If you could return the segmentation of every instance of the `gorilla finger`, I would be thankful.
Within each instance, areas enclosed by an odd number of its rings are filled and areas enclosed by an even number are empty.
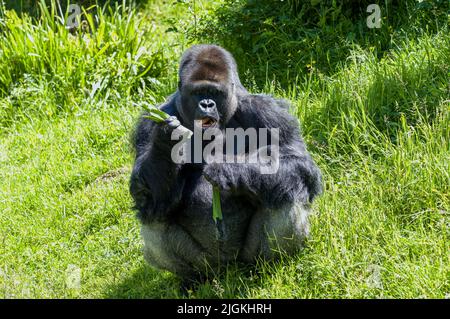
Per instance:
[[[212,170],[205,170],[203,176],[204,174],[205,179],[213,185],[216,186],[220,186],[220,182],[216,173]]]
[[[176,116],[171,116],[165,120],[165,122],[170,128],[174,129],[181,125],[180,121],[178,120]]]
[[[204,172],[203,176],[204,176],[206,180],[212,184],[217,186],[216,182],[214,180],[208,173]]]
[[[205,179],[213,185],[219,187],[221,190],[226,191],[230,190],[233,186],[233,184],[228,175],[224,172],[220,168],[218,165],[210,164],[207,168],[204,173]]]

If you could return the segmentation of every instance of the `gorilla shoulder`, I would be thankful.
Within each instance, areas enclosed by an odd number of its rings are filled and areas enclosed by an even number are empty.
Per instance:
[[[290,103],[283,99],[274,98],[274,96],[262,94],[250,94],[240,98],[238,108],[235,114],[235,119],[244,127],[271,128],[276,128],[280,129],[280,133],[289,133],[289,135],[296,135],[300,136],[298,119],[293,116],[289,113]]]

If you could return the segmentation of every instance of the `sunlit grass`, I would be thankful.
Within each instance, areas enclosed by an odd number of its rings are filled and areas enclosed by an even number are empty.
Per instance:
[[[198,1],[195,13],[189,1],[172,5],[173,1],[155,1],[136,9],[121,5],[86,12],[92,21],[88,32],[71,35],[50,10],[38,21],[11,11],[0,10],[0,298],[84,298],[88,297],[133,298],[180,297],[179,280],[171,274],[154,270],[145,264],[141,251],[142,244],[128,189],[128,180],[133,159],[129,144],[129,134],[140,111],[136,104],[143,101],[154,104],[163,100],[177,86],[176,68],[179,57],[191,37],[189,27],[201,12],[219,3]],[[305,139],[324,176],[325,192],[313,206],[311,236],[302,252],[274,263],[259,262],[255,268],[240,268],[232,264],[225,273],[211,278],[188,293],[190,297],[369,298],[391,297],[410,298],[442,298],[450,294],[450,166],[450,40],[447,27],[437,32],[425,32],[419,37],[394,37],[390,47],[381,55],[369,48],[355,47],[349,52],[344,65],[327,74],[314,66],[285,85],[268,75],[263,90],[292,101],[292,111],[300,120]],[[251,91],[260,91],[261,83],[253,83],[246,68],[239,70]],[[80,286],[72,286],[69,279],[75,268],[80,270]],[[178,30],[170,30],[171,25],[181,20]],[[268,73],[283,73],[268,66]],[[326,42],[319,49],[327,50]]]

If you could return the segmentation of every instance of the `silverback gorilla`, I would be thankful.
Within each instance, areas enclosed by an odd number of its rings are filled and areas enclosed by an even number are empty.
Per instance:
[[[254,263],[257,258],[274,259],[280,251],[291,254],[298,250],[308,233],[308,215],[310,203],[321,191],[321,173],[308,153],[301,137],[297,120],[289,114],[287,102],[265,95],[251,95],[241,84],[234,59],[229,52],[216,45],[196,45],[186,51],[180,62],[178,90],[172,95],[159,108],[171,116],[166,123],[156,124],[142,115],[135,129],[133,140],[136,156],[129,187],[142,225],[141,232],[145,243],[144,252],[145,259],[156,268],[168,270],[186,279],[195,278],[210,269],[234,261]],[[278,128],[278,170],[271,174],[262,174],[258,163],[223,163],[202,161],[198,163],[175,163],[171,156],[172,147],[180,141],[171,139],[173,130],[180,125],[193,130],[198,120],[202,129],[214,127],[222,131],[226,129]],[[217,186],[220,191],[223,219],[221,223],[221,237],[217,236],[217,226],[212,217],[212,185]],[[236,156],[245,156],[249,149],[246,144],[244,148],[233,150]],[[202,140],[201,147],[205,147],[206,142]],[[186,143],[192,143],[192,138]]]

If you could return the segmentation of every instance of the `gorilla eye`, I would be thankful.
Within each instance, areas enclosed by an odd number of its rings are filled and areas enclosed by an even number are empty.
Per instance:
[[[191,94],[194,95],[203,96],[201,95],[206,95],[206,91],[202,89],[195,89],[191,91]]]
[[[211,88],[208,92],[210,94],[214,96],[222,96],[223,94],[223,92],[215,88]]]
[[[194,95],[201,96],[216,96],[214,97],[222,96],[223,94],[223,92],[215,88],[207,88],[209,89],[195,90],[191,93]]]

